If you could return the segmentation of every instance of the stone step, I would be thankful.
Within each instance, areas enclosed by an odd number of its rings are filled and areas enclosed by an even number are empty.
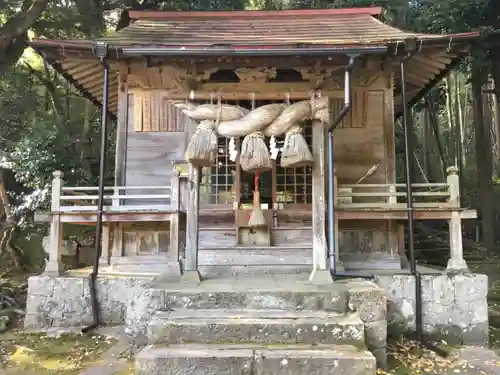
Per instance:
[[[136,375],[162,375],[166,374],[193,375],[301,375],[309,374],[322,375],[376,375],[376,361],[371,353],[352,346],[338,346],[270,345],[266,346],[260,345],[223,344],[215,345],[184,344],[168,346],[148,346],[139,353],[136,358]]]
[[[219,342],[281,344],[346,344],[364,346],[364,325],[357,314],[342,314],[333,312],[317,311],[264,310],[248,309],[204,309],[198,310],[182,309],[168,312],[157,312],[150,322],[147,329],[148,343],[153,344],[163,343],[168,344],[183,343],[215,343]]]
[[[282,264],[266,265],[259,265],[255,264],[251,265],[228,265],[221,264],[217,265],[204,265],[199,266],[199,271],[202,276],[210,278],[221,277],[253,276],[280,275],[290,275],[304,273],[310,273],[312,269],[311,264],[301,265],[286,265]],[[275,259],[277,264],[279,260]]]
[[[190,309],[246,309],[317,310],[333,311],[343,313],[347,311],[347,295],[346,284],[340,283],[322,286],[312,285],[307,282],[307,274],[303,281],[288,275],[274,278],[268,275],[259,277],[249,277],[235,278],[230,281],[226,279],[206,279],[198,286],[191,286],[180,283],[160,283],[155,287],[164,291],[164,310],[172,310],[185,308]]]

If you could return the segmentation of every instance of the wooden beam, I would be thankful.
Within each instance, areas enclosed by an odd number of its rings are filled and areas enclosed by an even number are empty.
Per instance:
[[[311,94],[314,90],[304,86],[298,87],[294,84],[285,84],[267,83],[261,86],[261,90],[255,92],[255,100],[265,100],[286,101],[288,92],[290,100],[304,100],[309,99]],[[221,95],[222,100],[249,100],[251,96],[252,90],[256,87],[246,88],[243,86],[235,90],[234,84],[218,84],[218,87],[213,86],[211,91],[204,87],[202,91],[193,92],[194,100],[200,100],[207,101],[213,98],[214,95]],[[165,99],[170,100],[185,100],[190,98],[190,93],[165,89],[164,94]],[[335,90],[321,90],[322,95],[334,98],[340,99],[344,97],[344,92],[340,89]],[[129,93],[141,92],[158,89],[129,88]]]

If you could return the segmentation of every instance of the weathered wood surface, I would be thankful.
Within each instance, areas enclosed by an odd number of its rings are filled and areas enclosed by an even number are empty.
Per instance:
[[[314,269],[324,270],[327,269],[327,250],[326,227],[326,206],[325,183],[326,176],[325,159],[325,151],[324,142],[326,130],[321,122],[313,121],[313,148],[312,153],[315,161],[312,172],[312,235],[313,257],[313,265]]]
[[[221,246],[236,246],[238,241],[237,240],[237,235],[236,228],[218,229],[214,228],[210,229],[204,228],[199,228],[199,244],[200,248],[207,248]]]
[[[197,271],[198,269],[199,230],[199,200],[201,169],[192,165],[189,166],[188,181],[189,191],[188,208],[186,220],[186,237],[185,260],[185,264],[184,271]]]
[[[175,122],[177,127],[171,129],[180,131],[175,132],[169,131],[147,132],[138,132],[134,123],[139,120],[134,116],[129,116],[127,136],[125,182],[127,186],[170,186],[170,181],[173,169],[172,161],[183,160],[185,150],[189,141],[187,130],[191,125],[192,121],[184,115],[177,115],[172,119],[168,117],[169,124]],[[129,100],[129,113],[135,109],[130,106],[138,105],[136,100]],[[151,203],[147,200],[144,200],[143,204]],[[170,204],[166,200],[164,204]],[[161,104],[160,100],[155,103]],[[173,108],[172,105],[167,108]]]
[[[290,228],[285,229],[275,228],[271,230],[271,243],[275,246],[286,246],[291,244],[298,245],[311,246],[312,242],[313,235],[312,231],[312,227],[307,228],[303,227],[297,227],[295,228]]]
[[[123,229],[124,245],[124,251],[123,249],[124,256],[147,255],[158,255],[167,253],[169,248],[169,231],[168,224],[164,225],[158,224],[152,226],[146,225],[132,225]]]
[[[387,87],[383,78],[373,80],[370,86],[361,88],[354,87],[352,92],[356,94],[357,106],[353,106],[349,121],[335,130],[334,142],[336,171],[340,183],[355,183],[369,171],[376,163],[381,165],[376,172],[365,181],[373,183],[386,183],[386,165],[390,166],[394,164],[392,152],[386,152],[387,147],[394,148],[394,132],[391,139],[385,128],[393,128],[393,118],[386,115],[386,108],[384,101],[386,96],[392,97],[392,87]],[[332,115],[334,119],[342,108],[334,108]]]
[[[130,109],[129,103],[132,99],[128,92],[127,74],[122,74],[123,70],[128,67],[125,66],[121,68],[119,79],[118,101],[117,118],[115,161],[115,185],[119,186],[125,184],[125,171],[126,165],[127,143],[129,116],[132,116]]]

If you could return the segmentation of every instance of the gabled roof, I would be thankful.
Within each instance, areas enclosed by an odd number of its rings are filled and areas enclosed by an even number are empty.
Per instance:
[[[221,46],[234,47],[277,46],[293,46],[300,48],[309,45],[325,45],[346,46],[384,44],[394,44],[410,38],[441,41],[444,35],[422,34],[403,31],[385,24],[377,18],[383,10],[379,7],[363,8],[272,11],[229,11],[167,12],[129,11],[130,25],[101,39],[117,47],[144,46],[153,47],[157,46],[200,47],[214,47]]]
[[[408,98],[413,101],[417,100],[428,86],[436,83],[467,49],[468,41],[478,37],[479,32],[449,35],[421,34],[403,31],[383,23],[377,18],[381,13],[381,7],[366,8],[272,11],[225,11],[173,12],[129,11],[122,16],[129,19],[129,25],[99,40],[109,44],[111,60],[122,59],[128,50],[147,47],[151,55],[162,48],[181,51],[186,55],[195,50],[210,50],[213,54],[223,56],[230,50],[248,50],[271,51],[286,47],[291,48],[300,56],[315,46],[332,46],[346,48],[361,46],[386,45],[392,54],[404,53],[398,46],[408,39],[415,39],[421,54],[409,63],[408,85],[409,91]],[[98,104],[102,101],[102,67],[93,55],[94,41],[61,41],[40,39],[30,43],[34,49],[43,54],[50,63],[88,97]],[[118,81],[116,72],[110,72],[110,111],[116,114]]]

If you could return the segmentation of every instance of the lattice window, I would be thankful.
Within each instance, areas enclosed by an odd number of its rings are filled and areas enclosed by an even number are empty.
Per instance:
[[[281,153],[279,153],[276,165],[276,203],[281,204],[312,204],[312,167],[310,166],[295,169],[291,168],[285,168],[281,167]],[[311,150],[312,150],[312,127],[310,123],[304,127],[304,136]],[[284,142],[284,136],[277,138],[278,147],[282,149]]]
[[[236,190],[234,186],[235,181],[236,169],[236,164],[229,159],[229,139],[222,137],[218,137],[218,148],[216,158],[213,166],[209,167],[203,169],[203,174],[201,184],[200,204],[232,204],[235,198],[235,194]]]

